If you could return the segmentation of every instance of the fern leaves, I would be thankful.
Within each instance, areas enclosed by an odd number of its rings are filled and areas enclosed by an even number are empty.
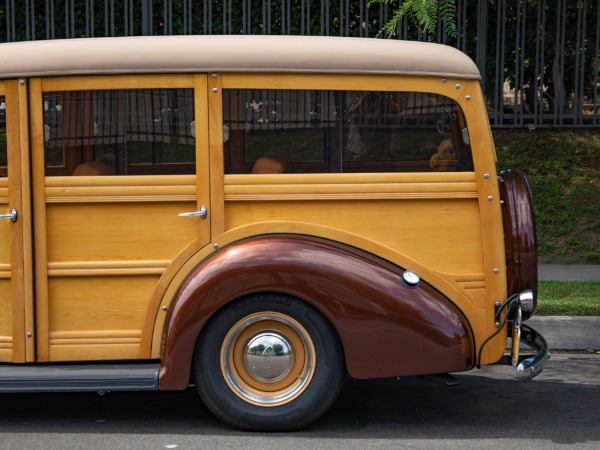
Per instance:
[[[397,34],[403,18],[406,16],[422,31],[426,33],[431,34],[435,32],[439,18],[444,27],[445,34],[451,37],[457,36],[456,15],[456,0],[373,0],[368,4],[378,3],[394,7],[391,19],[384,25],[378,35],[379,36],[384,33],[391,37]]]

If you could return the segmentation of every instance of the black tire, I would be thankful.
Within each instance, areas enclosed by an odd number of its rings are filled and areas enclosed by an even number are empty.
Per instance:
[[[218,418],[235,427],[248,430],[278,431],[302,428],[315,421],[326,412],[336,399],[342,387],[345,371],[340,342],[328,321],[314,308],[295,298],[276,294],[262,294],[247,297],[226,306],[211,319],[200,336],[195,349],[193,370],[197,390],[204,403]]]

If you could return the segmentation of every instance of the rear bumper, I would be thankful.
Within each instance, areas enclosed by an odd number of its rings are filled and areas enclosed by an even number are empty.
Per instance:
[[[516,366],[513,362],[511,355],[504,356],[499,363],[502,364],[514,365],[516,370],[516,378],[520,381],[526,381],[532,379],[541,373],[550,357],[550,354],[546,340],[539,333],[529,326],[521,324],[520,343],[524,344],[533,349],[536,353],[532,355],[519,355]]]
[[[546,362],[550,357],[548,346],[546,340],[536,331],[532,328],[522,323],[521,328],[521,337],[520,341],[537,352],[533,355],[519,355],[519,362],[516,368],[517,379],[523,381],[531,379],[539,375],[545,366]]]

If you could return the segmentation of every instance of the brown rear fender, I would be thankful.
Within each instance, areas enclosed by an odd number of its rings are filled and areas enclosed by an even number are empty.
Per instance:
[[[472,333],[467,320],[457,307],[438,291],[422,281],[414,288],[407,287],[402,280],[403,269],[361,250],[325,239],[291,235],[269,235],[240,240],[220,249],[197,266],[182,284],[169,310],[164,333],[161,358],[160,389],[183,389],[188,385],[194,346],[204,326],[213,314],[228,302],[251,294],[273,292],[290,295],[311,304],[326,317],[341,339],[348,373],[355,378],[371,378],[436,373],[466,370],[472,368]]]

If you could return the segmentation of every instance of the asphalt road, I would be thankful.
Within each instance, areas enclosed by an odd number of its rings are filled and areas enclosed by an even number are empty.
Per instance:
[[[446,387],[415,378],[403,378],[399,380],[348,381],[339,399],[327,415],[310,429],[292,433],[249,433],[232,430],[214,419],[198,399],[194,390],[171,393],[111,393],[101,397],[96,394],[56,394],[4,395],[0,397],[0,449],[86,449],[90,448],[127,449],[284,448],[305,449],[454,448],[550,448],[563,447],[596,449],[600,447],[600,357],[554,355],[542,375],[533,381],[522,383],[513,380],[511,367],[490,367],[458,375],[460,386]]]

